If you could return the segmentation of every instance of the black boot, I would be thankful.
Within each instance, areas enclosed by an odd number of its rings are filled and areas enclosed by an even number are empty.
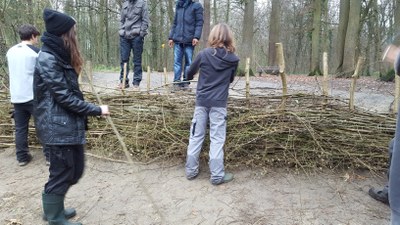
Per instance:
[[[388,189],[386,187],[381,190],[376,189],[374,188],[370,188],[369,191],[369,195],[376,200],[381,202],[387,205],[389,205],[388,193]]]
[[[49,223],[49,225],[82,225],[81,223],[77,222],[78,223],[69,222],[65,216],[64,203],[64,197],[66,196],[61,195],[47,194],[43,193],[42,196],[43,209],[45,216],[47,219]]]

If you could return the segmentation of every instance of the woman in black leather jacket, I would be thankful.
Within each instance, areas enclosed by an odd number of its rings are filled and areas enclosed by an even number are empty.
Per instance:
[[[78,47],[75,29],[75,20],[68,15],[49,9],[45,9],[43,15],[46,31],[41,38],[43,45],[38,57],[34,77],[34,103],[36,131],[41,143],[50,148],[50,165],[49,169],[50,175],[42,194],[44,217],[50,224],[59,225],[82,224],[68,222],[68,219],[76,214],[74,209],[64,209],[64,203],[65,195],[70,187],[78,182],[83,173],[84,165],[85,124],[86,116],[109,115],[108,106],[100,106],[84,101],[83,95],[79,88],[78,81],[78,75],[81,71],[83,63]]]

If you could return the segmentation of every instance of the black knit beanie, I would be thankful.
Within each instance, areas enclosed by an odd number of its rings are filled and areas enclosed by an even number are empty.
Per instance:
[[[47,32],[57,36],[61,36],[62,34],[66,33],[74,26],[76,22],[73,18],[66,14],[50,9],[45,8],[43,13],[43,17],[45,24],[46,30]]]

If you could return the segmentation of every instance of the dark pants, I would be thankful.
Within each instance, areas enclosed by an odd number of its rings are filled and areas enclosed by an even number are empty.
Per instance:
[[[29,156],[28,155],[29,151],[28,142],[28,135],[29,121],[33,111],[33,105],[32,101],[29,101],[31,102],[14,104],[14,110],[13,115],[15,123],[15,137],[16,153],[16,157],[19,162],[23,162],[28,160]]]
[[[50,164],[49,171],[50,173],[48,182],[45,185],[45,193],[48,194],[65,195],[70,187],[71,186],[77,183],[83,174],[84,168],[84,149],[83,145],[70,145],[66,146],[48,146],[50,149]]]
[[[18,103],[14,104],[14,109],[13,116],[15,123],[15,137],[16,153],[16,157],[19,162],[24,162],[28,160],[29,156],[28,157],[29,149],[28,144],[29,122],[30,118],[33,113],[33,103],[34,102],[30,101],[25,103]],[[43,151],[45,156],[48,160],[48,151],[44,146]]]
[[[120,38],[120,53],[121,63],[120,82],[122,82],[123,78],[123,73],[124,63],[127,63],[126,78],[126,83],[129,83],[129,77],[128,79],[129,69],[129,59],[131,50],[132,50],[133,58],[134,72],[133,76],[133,80],[132,84],[138,86],[140,83],[142,79],[142,58],[144,38],[140,36],[136,36],[132,39],[128,39],[121,37]]]

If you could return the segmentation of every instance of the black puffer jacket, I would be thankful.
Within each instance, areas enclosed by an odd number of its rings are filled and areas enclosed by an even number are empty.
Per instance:
[[[67,63],[55,52],[45,44],[39,54],[35,70],[33,87],[34,93],[34,109],[35,123],[37,134],[42,144],[53,145],[78,145],[85,144],[85,119],[87,115],[101,115],[101,108],[93,104],[84,101],[82,92],[80,91],[78,83],[78,77],[73,67]]]

